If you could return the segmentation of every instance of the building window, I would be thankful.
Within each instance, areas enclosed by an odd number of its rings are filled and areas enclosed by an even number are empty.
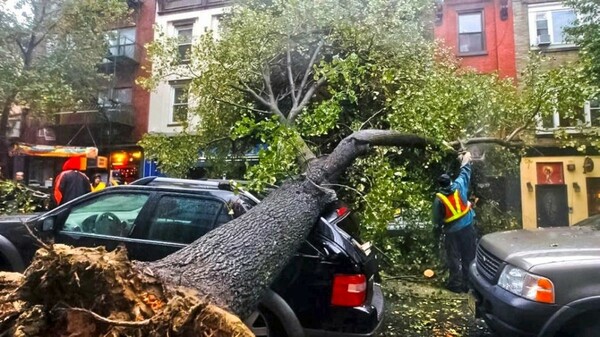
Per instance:
[[[220,37],[221,29],[220,24],[222,20],[223,14],[218,14],[220,15],[212,15],[211,20],[210,28],[212,31],[214,38],[218,40]]]
[[[191,48],[192,44],[193,28],[193,23],[182,23],[174,25],[176,30],[178,41],[178,51],[179,57],[181,61],[189,61]]]
[[[551,5],[529,5],[529,18],[530,44],[534,46],[566,46],[570,47],[574,44],[569,44],[566,38],[565,29],[573,24],[576,18],[575,12],[571,9],[558,4]]]
[[[592,99],[584,103],[583,107],[574,107],[571,111],[560,113],[557,111],[550,115],[540,120],[539,126],[542,130],[549,130],[559,128],[570,128],[574,129],[584,127],[600,127],[600,99]]]
[[[481,53],[485,51],[484,35],[483,12],[479,11],[480,12],[459,13],[458,18],[458,36],[459,54]]]
[[[172,85],[172,106],[170,120],[170,124],[179,124],[188,120],[188,88],[189,88],[187,84],[178,84],[176,85]]]
[[[594,127],[600,127],[600,98],[596,98],[586,102],[584,109],[585,113],[589,118],[589,125],[590,125]]]

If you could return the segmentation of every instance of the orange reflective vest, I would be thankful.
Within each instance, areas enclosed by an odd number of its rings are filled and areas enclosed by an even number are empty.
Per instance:
[[[441,193],[437,193],[436,196],[441,200],[445,207],[445,215],[443,221],[447,223],[454,221],[462,217],[470,211],[471,207],[471,203],[463,201],[459,194],[458,188],[452,194],[447,196]]]

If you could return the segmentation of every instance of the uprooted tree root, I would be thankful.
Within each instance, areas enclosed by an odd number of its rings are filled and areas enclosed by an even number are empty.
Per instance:
[[[208,303],[191,290],[162,284],[154,278],[133,268],[124,249],[108,252],[103,248],[73,248],[62,244],[39,249],[32,264],[24,273],[0,273],[0,336],[56,336],[85,337],[110,336],[254,336],[237,316]]]

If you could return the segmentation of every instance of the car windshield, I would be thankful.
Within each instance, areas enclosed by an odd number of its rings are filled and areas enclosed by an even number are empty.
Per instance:
[[[595,230],[600,230],[600,215],[594,215],[575,224],[572,226],[589,226],[593,228]]]

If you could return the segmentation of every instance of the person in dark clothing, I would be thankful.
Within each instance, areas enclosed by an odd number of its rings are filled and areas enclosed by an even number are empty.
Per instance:
[[[70,157],[63,165],[62,172],[53,180],[53,198],[56,206],[61,205],[82,195],[91,192],[91,185],[87,176],[79,171],[80,165],[80,157]]]
[[[476,234],[473,224],[475,214],[468,199],[468,192],[472,170],[471,163],[471,154],[467,151],[461,158],[461,166],[459,175],[453,182],[448,174],[443,174],[438,178],[439,190],[433,203],[433,216],[434,228],[436,232],[445,234],[445,244],[446,258],[449,271],[449,278],[446,288],[451,291],[459,293],[468,291],[468,267],[475,257],[476,245]]]

